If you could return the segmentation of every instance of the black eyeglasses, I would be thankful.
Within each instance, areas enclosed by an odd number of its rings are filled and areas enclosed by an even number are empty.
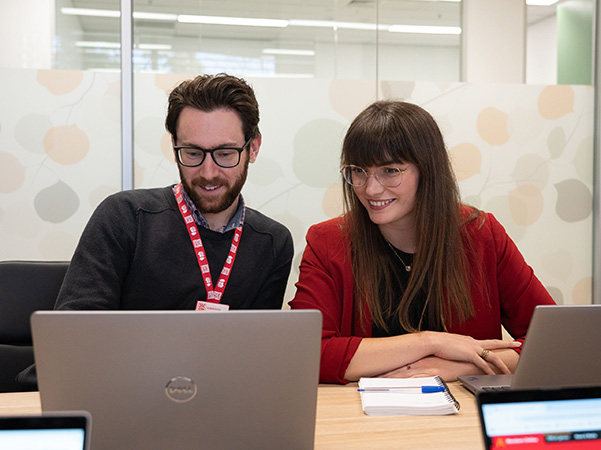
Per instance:
[[[178,162],[182,165],[188,167],[196,167],[201,165],[205,159],[208,152],[211,156],[216,165],[225,168],[231,168],[236,167],[239,163],[241,154],[248,146],[252,140],[251,136],[242,147],[221,147],[211,150],[203,149],[199,147],[187,146],[174,146],[173,148],[177,155]]]
[[[341,172],[346,182],[352,186],[357,187],[365,186],[370,175],[374,175],[380,184],[386,187],[396,187],[401,184],[403,174],[408,170],[392,166],[382,166],[375,169],[373,173],[369,173],[364,169],[358,166],[350,165],[342,166]]]

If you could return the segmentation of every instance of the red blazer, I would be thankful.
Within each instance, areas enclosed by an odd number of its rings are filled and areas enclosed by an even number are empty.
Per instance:
[[[322,345],[321,350],[320,383],[345,383],[344,374],[363,337],[371,337],[372,324],[369,312],[365,311],[363,328],[360,323],[353,290],[353,277],[350,260],[350,246],[341,230],[342,217],[314,225],[309,230],[306,237],[307,244],[300,266],[300,273],[295,298],[289,303],[292,309],[319,309],[323,315]],[[553,300],[536,276],[502,226],[491,213],[487,213],[483,225],[479,219],[473,220],[465,225],[472,238],[476,258],[469,262],[474,268],[473,272],[479,279],[477,284],[486,283],[489,295],[488,301],[478,288],[471,289],[475,315],[463,323],[446,323],[448,332],[472,336],[477,339],[502,339],[502,326],[516,339],[523,341],[535,306],[541,304],[554,304]]]

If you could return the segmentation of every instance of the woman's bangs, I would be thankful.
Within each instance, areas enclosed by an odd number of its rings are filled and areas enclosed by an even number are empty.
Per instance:
[[[371,167],[380,166],[392,163],[407,162],[412,162],[413,158],[410,157],[410,151],[405,147],[401,141],[398,131],[395,135],[387,136],[386,133],[380,133],[369,136],[364,135],[359,139],[352,140],[355,142],[348,142],[344,157],[344,164],[350,164],[362,167]]]
[[[412,129],[404,118],[404,111],[396,111],[394,107],[400,107],[395,103],[377,102],[360,114],[350,126],[344,141],[342,156],[342,165],[350,164],[365,167],[381,166],[387,164],[404,162],[415,163],[415,158],[411,135]]]

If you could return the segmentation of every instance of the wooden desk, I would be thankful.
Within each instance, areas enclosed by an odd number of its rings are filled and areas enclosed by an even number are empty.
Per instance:
[[[456,382],[449,384],[449,388],[462,407],[457,415],[437,416],[368,416],[363,413],[356,383],[345,386],[333,385],[320,385],[318,392],[315,450],[337,449],[354,450],[399,449],[432,450],[483,450],[483,446],[475,399],[473,395]]]
[[[22,415],[37,414],[41,413],[41,408],[39,392],[26,392],[22,393],[0,393],[0,416],[13,415]]]
[[[456,415],[442,416],[368,416],[363,413],[356,383],[345,386],[333,385],[320,385],[318,392],[315,450],[340,449],[350,450],[403,449],[426,450],[430,449],[461,450],[483,450],[474,396],[457,383],[450,383],[449,387],[461,406],[460,412]],[[41,412],[39,392],[0,394],[0,415],[21,414],[37,414]]]

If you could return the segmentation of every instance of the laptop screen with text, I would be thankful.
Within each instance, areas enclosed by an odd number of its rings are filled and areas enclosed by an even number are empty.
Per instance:
[[[578,389],[503,392],[478,394],[480,415],[486,450],[533,450],[542,449],[565,450],[589,450],[601,448],[601,388],[576,388]]]

